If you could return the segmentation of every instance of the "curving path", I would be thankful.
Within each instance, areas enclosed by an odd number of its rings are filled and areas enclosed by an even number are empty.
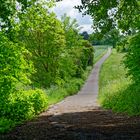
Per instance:
[[[61,102],[53,106],[47,111],[43,113],[36,119],[26,123],[16,128],[8,134],[0,135],[0,140],[140,140],[140,117],[129,117],[125,115],[116,114],[109,110],[105,110],[101,108],[98,104],[97,100],[98,92],[98,78],[100,69],[103,62],[107,59],[111,52],[110,48],[107,53],[95,64],[93,69],[89,77],[80,92],[76,95],[68,97]]]
[[[92,109],[93,109],[99,106],[97,102],[98,92],[98,81],[99,73],[101,66],[103,63],[108,57],[111,53],[111,49],[109,48],[107,53],[95,64],[93,69],[86,82],[85,83],[85,84],[79,93],[75,95],[66,98],[66,99],[52,107],[53,108],[50,108],[48,112],[51,114],[55,114],[56,115],[64,113],[77,112],[86,111]]]

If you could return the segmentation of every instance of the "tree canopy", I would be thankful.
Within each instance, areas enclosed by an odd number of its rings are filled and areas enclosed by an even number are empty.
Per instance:
[[[116,26],[117,26],[124,31],[131,31],[131,29],[139,30],[140,28],[140,23],[139,25],[140,19],[140,13],[139,15],[140,7],[140,1],[138,0],[97,0],[91,0],[93,1],[87,0],[81,0],[82,3],[83,4],[76,7],[84,14],[88,14],[92,16],[93,20],[93,28],[97,30],[98,31],[102,31],[102,33],[106,33],[107,32]]]

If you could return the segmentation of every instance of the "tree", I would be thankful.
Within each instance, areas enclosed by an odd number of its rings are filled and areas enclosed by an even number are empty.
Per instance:
[[[93,63],[92,64],[93,58],[93,48],[89,43],[88,41],[83,40],[82,36],[79,34],[80,28],[76,20],[74,19],[72,19],[65,14],[64,14],[61,19],[61,20],[63,24],[63,28],[65,32],[66,44],[66,48],[64,49],[65,53],[63,56],[61,61],[60,62],[62,67],[60,70],[60,75],[65,79],[67,79],[63,77],[76,77],[81,78],[83,72],[90,64],[90,67]],[[66,64],[67,61],[67,66]]]
[[[105,34],[102,41],[104,45],[105,44],[112,45],[114,49],[116,46],[116,45],[120,38],[120,35],[119,30],[115,29],[112,29],[112,30]]]
[[[128,68],[128,75],[132,78],[135,83],[135,84],[139,86],[140,84],[140,33],[138,33],[134,35],[130,37],[129,36],[128,43],[128,52],[125,57],[124,63],[125,63],[126,68]]]
[[[89,40],[91,43],[91,44],[96,45],[102,45],[102,35],[99,33],[92,33],[91,35],[90,33]]]
[[[57,19],[54,13],[50,13],[44,4],[43,5],[38,3],[38,4],[34,5],[29,8],[28,9],[26,13],[21,15],[20,19],[21,21],[19,28],[19,39],[25,44],[26,48],[30,51],[32,55],[30,56],[26,56],[26,59],[32,60],[35,68],[36,72],[33,76],[32,74],[32,79],[35,83],[44,87],[47,87],[51,85],[51,84],[55,84],[55,81],[58,75],[59,63],[58,63],[61,57],[63,50],[65,46],[65,41],[64,30],[63,30],[61,22]],[[46,5],[47,8],[49,6],[47,5]]]
[[[137,0],[98,0],[89,1],[91,0],[81,0],[82,4],[82,5],[76,7],[82,12],[83,10],[84,12],[84,14],[88,14],[92,16],[93,20],[93,28],[98,31],[100,31],[103,33],[105,33],[112,29],[114,29],[115,26],[117,26],[124,31],[131,32],[131,28],[137,30],[139,30],[140,28],[140,23],[139,25],[140,20],[140,16],[139,12],[140,8],[140,2]]]
[[[86,0],[80,0],[82,1],[82,5],[77,7],[82,13],[83,9],[85,11],[84,14],[88,14],[92,16],[93,20],[93,28],[95,28],[95,30],[104,34],[113,29],[116,27],[119,29],[120,29],[128,35],[131,35],[131,38],[128,45],[129,46],[127,55],[126,55],[124,63],[125,63],[126,68],[130,69],[129,70],[128,75],[130,75],[133,77],[133,81],[140,83],[140,77],[138,76],[137,76],[139,72],[139,68],[136,62],[139,63],[140,61],[140,51],[138,48],[139,44],[140,28],[140,13],[139,15],[140,7],[140,1],[138,0],[93,0],[94,1]],[[136,66],[133,65],[136,64]],[[133,68],[136,67],[136,69]]]
[[[89,33],[88,35],[87,31],[82,32],[81,34],[85,40],[88,40],[89,38]]]
[[[23,12],[29,7],[37,1],[38,0],[1,0],[0,3],[0,14],[1,12],[0,17],[0,28],[9,28],[7,29],[11,28],[11,21],[10,21],[11,19],[16,13],[19,9]]]

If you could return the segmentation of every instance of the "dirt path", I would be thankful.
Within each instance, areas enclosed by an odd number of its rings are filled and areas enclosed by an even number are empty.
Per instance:
[[[36,119],[26,123],[16,128],[8,134],[0,135],[0,140],[140,140],[140,117],[129,117],[125,115],[117,114],[113,113],[109,110],[105,110],[100,107],[97,102],[98,88],[98,77],[100,68],[102,64],[105,60],[110,54],[111,50],[109,50],[95,65],[88,79],[83,87],[80,92],[76,95],[67,98],[61,102],[53,106],[47,111],[43,113]]]

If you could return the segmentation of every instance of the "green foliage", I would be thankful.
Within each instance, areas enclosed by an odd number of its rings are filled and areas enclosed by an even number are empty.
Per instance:
[[[63,50],[65,46],[65,38],[61,23],[58,19],[57,21],[55,14],[51,13],[50,14],[46,8],[45,8],[40,4],[36,4],[36,5],[29,8],[28,9],[27,13],[23,14],[21,18],[20,31],[19,38],[24,42],[27,49],[31,52],[32,56],[27,56],[27,59],[32,60],[33,63],[36,70],[36,73],[32,75],[32,79],[35,84],[38,85],[45,87],[55,83],[56,78],[58,77],[58,73],[59,63]]]
[[[12,0],[1,0],[0,3],[0,22],[1,20],[0,25],[0,27],[3,29],[7,28],[8,30],[12,28],[11,19],[13,17],[17,14],[18,11],[23,12],[25,12],[25,10],[37,1],[39,0],[36,0],[14,0],[10,1]]]
[[[8,97],[8,101],[0,109],[0,118],[2,118],[3,122],[4,123],[0,123],[0,132],[3,132],[10,129],[11,126],[12,128],[15,124],[20,123],[23,121],[28,120],[32,118],[37,115],[45,109],[46,109],[47,105],[47,100],[46,96],[42,90],[36,89],[38,90],[36,90],[18,91],[10,94]],[[13,119],[12,120],[12,121],[9,120]],[[5,124],[9,123],[8,124],[8,125]],[[1,119],[0,120],[1,122]]]
[[[0,34],[0,88],[0,99],[2,103],[0,104],[3,104],[7,98],[8,95],[12,92],[16,90],[16,87],[19,82],[23,85],[25,85],[31,81],[28,78],[33,70],[30,62],[25,61],[23,53],[28,53],[26,49],[18,44],[12,42],[1,33]]]
[[[111,109],[114,111],[119,112],[126,113],[130,115],[139,115],[140,113],[140,105],[139,107],[140,101],[140,95],[139,93],[140,89],[138,85],[133,83],[130,79],[125,76],[126,74],[126,72],[124,68],[124,65],[121,63],[124,56],[124,54],[122,53],[116,53],[114,50],[113,53],[109,59],[104,63],[100,74],[100,85],[99,96],[99,100],[101,104],[104,108]]]
[[[17,124],[30,119],[37,115],[42,111],[49,105],[57,102],[65,98],[66,96],[75,94],[79,91],[84,81],[87,77],[91,69],[93,64],[94,50],[92,45],[88,41],[84,41],[79,32],[80,29],[78,25],[76,20],[72,20],[65,15],[62,18],[62,22],[57,19],[55,14],[51,12],[47,9],[55,3],[53,1],[49,2],[32,0],[30,1],[24,1],[19,0],[18,3],[21,9],[12,9],[7,21],[8,25],[4,24],[8,31],[2,30],[7,32],[3,33],[0,33],[0,93],[0,131],[3,132],[9,129]],[[41,89],[36,89],[36,87],[50,88],[47,91],[48,98]],[[6,5],[11,6],[8,4],[12,3],[12,8],[15,8],[15,0],[11,2],[7,0],[8,3]],[[30,88],[34,86],[34,89]]]
[[[84,40],[82,43],[83,47],[84,45],[83,49],[83,53],[81,59],[82,63],[82,67],[84,70],[89,66],[93,66],[94,54],[94,50],[93,46],[89,43],[89,41]]]
[[[140,59],[140,33],[137,33],[137,34],[131,37],[130,38],[128,41],[128,52],[125,57],[124,64],[125,62],[125,67],[128,68],[128,73],[127,73],[130,77],[131,75],[131,77],[135,83],[139,84],[140,82],[140,63],[139,65]]]
[[[91,15],[94,22],[93,23],[93,27],[96,31],[100,32],[100,31],[104,34],[108,32],[110,30],[114,29],[115,26],[117,26],[122,30],[131,32],[132,31],[128,29],[133,29],[137,30],[140,29],[140,24],[139,26],[140,18],[139,10],[140,8],[140,4],[138,0],[109,0],[111,1],[105,0],[101,0],[93,2],[93,1],[82,0],[82,5],[81,5],[77,7],[80,11],[85,13]]]
[[[63,24],[63,27],[65,35],[66,43],[66,47],[64,48],[64,52],[62,56],[62,58],[60,62],[61,67],[60,68],[59,74],[63,80],[64,78],[66,82],[67,80],[68,82],[71,77],[76,77],[81,78],[82,75],[85,69],[90,65],[90,66],[93,65],[93,56],[94,51],[92,45],[87,41],[83,40],[83,39],[79,33],[78,33],[80,29],[78,23],[77,25],[77,21],[75,19],[73,20],[65,14],[64,14],[61,19]]]
[[[0,118],[0,133],[3,133],[9,130],[15,126],[15,124],[12,120],[4,118]]]
[[[21,121],[31,118],[43,110],[46,106],[46,98],[42,90],[27,90],[26,92],[25,88],[30,82],[29,78],[31,73],[33,72],[33,68],[31,63],[30,62],[30,61],[27,62],[24,57],[24,54],[28,54],[28,52],[24,47],[19,45],[19,44],[11,42],[10,40],[1,33],[0,36],[0,88],[0,118],[4,118],[4,122],[0,124],[2,125],[1,132],[10,128],[12,122],[10,120],[12,117],[13,123]],[[3,126],[8,122],[9,120],[9,125],[7,126]]]
[[[42,92],[44,91],[42,91],[38,89],[39,90],[30,90],[14,93],[13,92],[9,98],[9,104],[5,110],[4,109],[5,113],[4,111],[4,116],[7,116],[7,118],[13,118],[13,120],[16,119],[14,120],[20,121],[30,119],[34,116],[41,112],[42,111],[47,107],[46,97],[44,93]]]
[[[117,47],[116,48],[118,52],[124,52],[128,51],[128,41],[127,43],[128,37],[122,37],[122,39],[118,42],[117,43]]]
[[[103,44],[110,45],[114,46],[112,47],[115,48],[117,43],[120,39],[120,34],[118,29],[113,29],[111,30],[105,34],[102,40]]]

